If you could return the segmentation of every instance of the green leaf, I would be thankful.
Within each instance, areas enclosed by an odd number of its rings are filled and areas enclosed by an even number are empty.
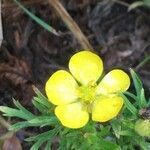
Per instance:
[[[149,55],[145,57],[144,60],[141,61],[136,67],[137,70],[143,66],[147,63],[150,62],[150,55]],[[150,5],[150,0],[148,0],[149,2]]]
[[[144,5],[150,7],[150,0],[142,0],[144,1]]]
[[[130,130],[123,130],[118,133],[122,136],[131,136],[135,137],[136,136],[135,132],[134,132]]]
[[[99,143],[100,150],[111,150],[109,149],[114,150],[121,150],[120,146],[112,142],[101,139],[100,138],[98,145]]]
[[[138,146],[139,144],[139,147],[143,150],[149,150],[150,148],[150,142],[146,141],[144,138],[140,137],[138,138],[135,139],[135,140],[137,144]]]
[[[119,120],[114,119],[114,120],[111,121],[111,125],[115,135],[119,140],[120,137],[121,125],[119,121]]]
[[[127,109],[135,116],[137,116],[138,110],[136,108],[128,99],[124,94],[120,93],[119,95],[124,99],[124,102]]]
[[[42,114],[47,115],[53,113],[54,111],[55,106],[51,103],[50,103],[46,97],[35,87],[33,87],[34,90],[37,95],[38,96],[34,97],[32,102],[33,104]]]
[[[72,130],[69,128],[63,128],[65,129],[61,131],[61,134],[64,135],[70,132]]]
[[[16,117],[27,120],[30,119],[31,116],[27,116],[29,115],[25,113],[21,110],[16,109],[5,106],[0,106],[0,111],[4,113],[3,115],[6,116],[12,117]]]
[[[49,126],[53,126],[57,124],[57,120],[56,117],[48,116],[39,116],[41,117],[36,117],[30,120],[26,121],[19,122],[14,124],[10,126],[9,130],[12,130],[17,131],[23,128],[30,127],[36,127],[36,126],[40,127]]]
[[[135,73],[133,69],[130,69],[130,72],[134,83],[135,91],[136,89],[136,94],[138,98],[139,100],[140,98],[140,96],[141,90],[143,86],[141,81],[137,74]]]
[[[142,1],[138,1],[133,3],[129,6],[128,11],[130,11],[140,6],[143,6],[144,4],[144,2]]]
[[[70,132],[65,136],[71,138],[73,137],[80,136],[82,135],[80,131],[79,133],[77,130],[75,131]]]
[[[17,108],[21,110],[24,114],[28,115],[28,116],[30,119],[35,117],[35,115],[34,115],[22,106],[19,102],[18,100],[17,102],[14,98],[13,101],[13,102]]]
[[[21,121],[23,122],[19,122],[14,124],[10,126],[9,130],[14,131],[19,131],[20,129],[32,126],[28,121]]]
[[[40,103],[35,100],[32,101],[32,102],[36,109],[40,110],[38,111],[40,112],[44,115],[46,115],[50,113],[48,108],[47,107]]]
[[[99,138],[100,137],[104,137],[110,135],[110,132],[111,126],[106,126],[102,128],[101,129],[99,132],[97,130],[98,133]]]
[[[57,128],[54,129],[49,131],[46,131],[46,132],[30,137],[25,139],[25,141],[31,142],[32,141],[36,141],[42,138],[43,137],[49,137],[50,139],[54,136],[57,135],[59,129]]]
[[[131,97],[135,100],[136,100],[136,101],[138,104],[139,108],[143,108],[143,107],[147,106],[147,101],[146,100],[144,91],[142,83],[140,79],[136,73],[131,69],[131,71],[130,69],[131,74],[134,84],[136,90],[136,94],[137,96],[134,95],[134,94],[127,92],[125,92],[123,93]]]
[[[40,103],[40,104],[46,106],[44,107],[50,108],[54,107],[50,102],[49,100],[48,102],[48,100],[38,89],[34,87],[34,90],[37,95],[38,96],[34,97],[34,101],[36,101]]]
[[[147,104],[148,107],[150,107],[150,97]]]
[[[42,138],[39,140],[35,143],[34,143],[30,149],[31,150],[39,150],[40,146],[49,139],[45,138]]]
[[[0,106],[0,111],[4,113],[3,115],[6,116],[12,117],[16,117],[27,120],[31,119],[35,117],[35,115],[34,115],[26,109],[17,101],[16,102],[13,98],[13,101],[15,105],[18,109],[12,108],[5,106]]]
[[[28,15],[37,23],[48,31],[58,36],[59,36],[59,35],[54,28],[50,26],[50,25],[43,21],[38,17],[36,16],[23,6],[18,0],[14,0],[15,3]]]
[[[96,126],[97,124],[95,122],[91,121],[89,121],[88,124],[87,124],[82,128],[80,129],[82,130],[79,129],[80,132],[85,132],[85,133],[89,132],[93,133],[96,132]]]
[[[130,130],[134,130],[135,126],[135,119],[132,120],[131,118],[129,119],[125,119],[121,121],[123,126],[124,127],[129,129]]]
[[[49,125],[54,125],[58,123],[58,121],[56,117],[54,116],[40,116],[38,117],[37,117],[28,121],[29,123],[35,126],[41,126],[41,127]]]
[[[47,140],[47,143],[45,147],[45,150],[51,150],[52,141],[51,143],[50,139],[48,142]]]
[[[142,108],[147,106],[147,102],[145,96],[144,89],[142,87],[140,95],[140,104],[141,108]]]
[[[38,150],[40,147],[44,142],[47,142],[50,143],[46,146],[48,150],[48,146],[50,146],[53,138],[58,134],[58,130],[56,127],[55,129],[48,131],[32,137],[25,139],[27,141],[33,141],[36,143],[34,144],[33,145],[30,150]]]
[[[130,97],[137,102],[139,101],[139,100],[136,95],[133,94],[127,91],[123,92],[124,94]]]

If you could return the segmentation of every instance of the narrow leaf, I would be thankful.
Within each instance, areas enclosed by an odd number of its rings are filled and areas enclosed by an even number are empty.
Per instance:
[[[125,91],[124,94],[130,97],[137,102],[139,102],[139,100],[136,95],[133,94],[127,91]]]
[[[150,7],[150,0],[142,0],[144,1],[144,5]]]
[[[35,136],[30,137],[25,139],[25,141],[29,141],[27,142],[32,141],[36,141],[43,137],[45,137],[49,136],[49,138],[52,137],[57,134],[58,131],[56,129],[55,127],[55,129],[48,131],[45,132],[37,135]]]
[[[35,143],[31,148],[31,150],[37,150],[43,143],[47,141],[49,144],[47,145],[51,145],[52,138],[57,135],[58,131],[56,127],[55,129],[45,132],[35,136],[25,139],[26,141],[30,142],[31,141],[35,141]]]
[[[136,94],[139,100],[140,96],[141,90],[143,86],[141,81],[137,74],[135,73],[133,69],[130,69],[130,72],[134,83],[135,91],[136,89]]]
[[[30,115],[29,117],[28,114],[25,113],[20,110],[12,108],[5,106],[0,106],[0,111],[4,113],[3,115],[6,116],[12,117],[16,117],[27,120],[30,119]]]
[[[41,139],[35,142],[37,143],[33,144],[33,146],[29,149],[32,150],[39,150],[40,146],[49,139],[45,138],[39,138]]]
[[[115,119],[116,120],[112,120],[111,122],[112,128],[116,137],[119,138],[120,138],[121,125],[119,121]]]
[[[33,87],[33,89],[37,95],[38,96],[34,97],[34,101],[36,101],[48,108],[52,108],[53,106],[43,94],[35,87]]]
[[[35,115],[34,115],[25,108],[18,102],[20,101],[16,101],[14,98],[13,101],[16,107],[19,109],[23,112],[24,112],[24,114],[28,115],[28,116],[30,119],[35,117]]]
[[[124,100],[125,105],[128,110],[135,116],[136,116],[138,111],[137,110],[135,107],[128,99],[124,94],[120,93],[120,95]]]
[[[142,108],[147,106],[147,102],[145,96],[144,89],[142,87],[140,95],[140,100],[141,108]]]
[[[37,117],[28,121],[29,123],[35,126],[38,125],[36,126],[41,126],[42,127],[48,125],[53,125],[57,123],[57,121],[56,117],[48,116],[40,116],[42,117]]]
[[[25,128],[31,126],[33,126],[27,121],[21,121],[23,122],[19,122],[14,124],[10,126],[9,130],[14,131],[18,131],[23,128]]]
[[[101,128],[101,130],[97,133],[99,137],[107,137],[105,136],[110,135],[110,132],[111,126],[108,126]],[[97,132],[97,131],[96,130],[96,132]]]
[[[51,147],[52,141],[48,140],[50,141],[47,141],[47,143],[45,147],[45,150],[51,150]]]
[[[57,121],[56,117],[46,116],[42,116],[40,117],[36,117],[30,120],[26,121],[19,122],[14,124],[10,126],[9,130],[13,130],[17,131],[23,128],[28,127],[34,127],[38,126],[39,127],[50,126],[55,125]]]
[[[147,104],[148,107],[150,107],[150,97]]]
[[[134,136],[135,138],[136,134],[132,131],[128,130],[123,130],[118,133],[122,136]]]
[[[19,2],[17,1],[19,0],[14,0],[15,3],[28,15],[37,23],[48,31],[58,36],[59,36],[59,35],[54,28],[53,28],[45,22],[43,21],[32,13],[27,9]]]
[[[133,3],[129,6],[128,11],[130,11],[134,9],[143,5],[144,5],[144,2],[140,1],[138,1]]]
[[[116,150],[121,150],[120,146],[112,142],[101,139],[100,139],[98,144],[100,145],[98,146],[102,148],[102,150],[111,150],[109,149]]]
[[[40,112],[43,114],[49,114],[49,109],[45,106],[35,100],[32,101],[33,104],[39,111]]]

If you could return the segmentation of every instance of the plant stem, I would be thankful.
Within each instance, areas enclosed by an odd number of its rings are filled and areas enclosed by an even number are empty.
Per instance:
[[[147,56],[144,60],[137,65],[135,69],[138,70],[142,67],[147,63],[150,62],[150,56]]]

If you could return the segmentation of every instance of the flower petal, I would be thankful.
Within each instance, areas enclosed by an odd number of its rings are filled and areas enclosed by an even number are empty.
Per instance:
[[[109,97],[104,97],[104,96],[99,99],[95,101],[94,102],[92,110],[92,120],[95,121],[104,122],[108,121],[117,116],[117,115],[121,109],[123,105],[123,98],[116,95],[117,96]]]
[[[90,81],[96,82],[101,75],[103,70],[103,63],[100,57],[97,55],[89,51],[82,51],[80,52],[79,52],[72,56],[69,63],[69,68],[74,77],[78,80],[81,84],[86,85],[90,82],[92,82]]]
[[[56,105],[62,105],[74,102],[77,98],[77,89],[78,85],[74,79],[71,74],[64,70],[60,70],[56,72],[49,78],[49,79],[46,83],[45,89],[46,91],[47,96],[50,102],[51,102]]]
[[[129,88],[130,84],[130,79],[128,75],[123,71],[118,69],[115,69],[111,71],[107,74],[106,75],[102,80],[97,87],[96,93],[99,94],[106,94],[118,92],[123,92],[127,90]]]
[[[57,106],[55,109],[55,113],[56,115],[63,125],[69,128],[80,128],[84,126],[88,121],[89,119],[89,115],[87,111],[86,112],[86,108],[84,111],[82,104],[79,102],[75,103],[74,103],[66,105]]]

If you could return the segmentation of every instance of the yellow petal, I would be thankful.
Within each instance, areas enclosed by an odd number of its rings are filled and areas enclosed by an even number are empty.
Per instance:
[[[89,119],[89,115],[87,111],[85,110],[87,109],[83,109],[83,107],[81,103],[77,102],[78,103],[74,103],[66,105],[57,106],[55,110],[55,113],[56,115],[63,125],[69,128],[79,128],[83,127],[87,123]]]
[[[94,102],[92,110],[92,120],[95,121],[104,122],[108,121],[117,116],[117,115],[121,109],[123,104],[123,100],[122,97],[116,96],[112,96],[114,97],[101,97],[97,100]]]
[[[97,55],[89,51],[82,51],[80,52],[79,52],[72,56],[69,63],[69,68],[74,77],[82,84],[85,85],[89,83],[90,82],[96,82],[101,75],[103,70],[103,63],[100,57]]]
[[[78,85],[74,79],[71,74],[66,71],[62,70],[58,70],[60,71],[55,72],[49,79],[46,83],[45,89],[46,91],[47,96],[50,102],[51,102],[56,105],[62,105],[67,104],[73,102],[77,99],[77,90],[76,90],[78,86]]]
[[[117,92],[123,92],[127,90],[129,88],[130,84],[130,79],[128,75],[123,71],[118,69],[115,69],[111,71],[107,74],[106,75],[99,84],[96,91],[97,94],[105,94]]]

